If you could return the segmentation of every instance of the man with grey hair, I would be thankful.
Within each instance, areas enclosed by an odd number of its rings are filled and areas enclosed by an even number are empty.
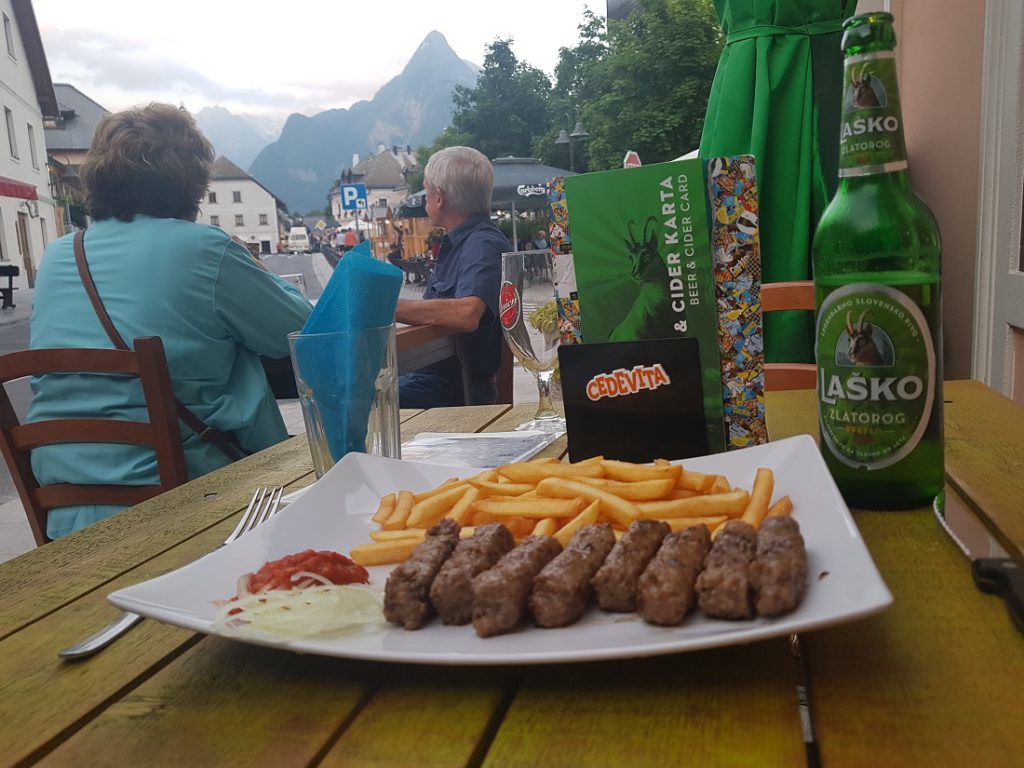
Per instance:
[[[459,347],[460,359],[451,358],[403,376],[400,380],[400,405],[404,408],[424,408],[495,403],[497,395],[496,374],[500,366],[501,338],[498,311],[502,252],[510,250],[508,240],[490,220],[490,206],[493,183],[493,169],[490,161],[477,150],[467,147],[450,147],[433,154],[424,169],[424,190],[427,215],[432,225],[444,228],[446,232],[441,241],[436,264],[421,300],[399,300],[395,320],[403,323],[440,326],[460,332]],[[462,365],[467,367],[468,401],[464,396]]]

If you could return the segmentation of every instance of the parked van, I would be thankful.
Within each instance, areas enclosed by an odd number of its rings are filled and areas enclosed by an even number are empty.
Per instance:
[[[308,253],[312,249],[306,227],[300,226],[291,228],[289,234],[286,249],[288,253]]]

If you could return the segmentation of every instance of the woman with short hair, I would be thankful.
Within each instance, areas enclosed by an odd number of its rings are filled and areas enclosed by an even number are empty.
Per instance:
[[[227,435],[242,455],[259,451],[288,437],[258,356],[280,358],[288,355],[287,333],[300,329],[312,307],[293,285],[272,274],[220,228],[194,222],[209,183],[214,151],[187,111],[167,105],[153,104],[109,115],[100,123],[80,172],[94,224],[84,233],[85,259],[97,292],[118,334],[130,345],[135,337],[161,336],[176,398],[206,425]],[[74,257],[73,234],[52,242],[45,251],[35,288],[31,332],[31,348],[110,348],[114,346],[91,303]],[[33,471],[41,484],[60,483],[144,485],[157,483],[156,456],[144,447],[113,444],[68,444],[43,447],[32,452]],[[140,386],[119,377],[51,375],[35,378],[28,420],[120,415],[127,419],[148,421]],[[227,453],[180,422],[189,478],[199,477],[230,462]],[[94,505],[51,509],[46,526],[49,538],[58,538],[120,510],[116,505]]]

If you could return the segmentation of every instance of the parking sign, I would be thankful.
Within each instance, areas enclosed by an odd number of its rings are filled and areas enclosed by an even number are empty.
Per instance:
[[[343,210],[365,210],[367,207],[367,197],[366,186],[363,184],[347,184],[338,186],[341,200],[341,206]]]

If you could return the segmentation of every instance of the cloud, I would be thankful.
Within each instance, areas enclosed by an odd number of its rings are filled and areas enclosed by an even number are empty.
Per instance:
[[[144,103],[155,99],[190,105],[195,109],[214,104],[244,106],[255,111],[281,113],[308,111],[310,104],[322,104],[345,108],[358,100],[372,98],[380,83],[365,79],[333,79],[322,83],[305,79],[300,82],[281,82],[269,87],[234,86],[227,83],[233,73],[228,71],[224,80],[217,79],[191,65],[164,56],[132,39],[94,33],[84,40],[79,32],[68,30],[50,30],[47,37],[50,65],[55,82],[68,81],[88,93],[91,87],[107,93],[119,92],[131,103]]]

